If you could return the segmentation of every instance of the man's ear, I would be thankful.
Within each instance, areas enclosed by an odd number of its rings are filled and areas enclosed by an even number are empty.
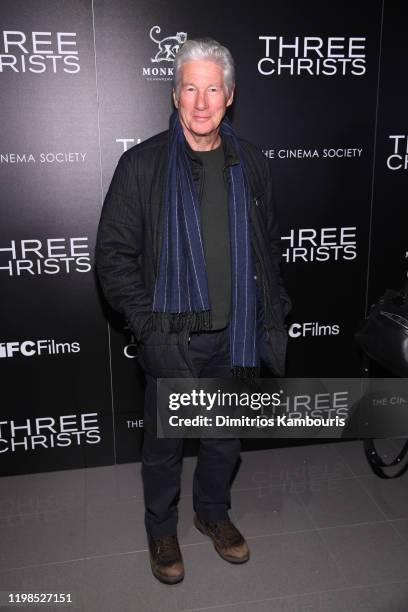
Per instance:
[[[175,91],[173,88],[172,92],[173,98],[173,102],[176,109],[178,108],[178,100],[177,100]]]
[[[230,95],[228,99],[227,98],[226,106],[229,107],[232,103],[234,98],[235,86],[234,87]]]

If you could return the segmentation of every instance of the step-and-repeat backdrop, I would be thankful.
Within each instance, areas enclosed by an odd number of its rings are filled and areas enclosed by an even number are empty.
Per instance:
[[[289,322],[288,376],[360,377],[363,364],[353,338],[370,304],[388,287],[400,287],[406,270],[408,131],[406,108],[408,103],[406,34],[403,1],[359,0],[349,3],[292,0],[282,3],[219,1],[155,0],[39,0],[34,4],[19,0],[1,2],[0,67],[1,132],[0,147],[1,404],[0,421],[0,470],[2,475],[100,465],[139,460],[143,425],[143,380],[130,338],[123,333],[122,322],[104,301],[95,276],[94,253],[96,231],[103,200],[118,159],[124,151],[165,128],[172,110],[171,89],[174,55],[185,39],[208,35],[230,48],[237,65],[237,95],[231,115],[236,131],[262,149],[274,168],[276,200],[280,216],[285,281],[295,305]]]

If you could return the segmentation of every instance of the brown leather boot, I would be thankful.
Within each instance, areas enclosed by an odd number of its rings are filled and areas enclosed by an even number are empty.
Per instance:
[[[175,584],[183,580],[184,576],[184,565],[177,537],[176,535],[170,536],[165,536],[153,537],[148,534],[148,539],[150,554],[150,559],[152,571],[154,575],[160,582],[168,584]]]
[[[196,514],[194,517],[194,523],[197,529],[202,533],[210,537],[218,554],[225,560],[234,563],[243,563],[249,560],[250,554],[249,548],[243,536],[230,520],[218,522],[207,522],[201,521]]]

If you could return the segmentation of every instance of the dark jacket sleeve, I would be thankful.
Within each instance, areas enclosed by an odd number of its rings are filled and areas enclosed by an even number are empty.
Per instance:
[[[97,232],[95,255],[97,273],[104,294],[111,307],[122,314],[127,321],[135,335],[139,340],[145,326],[152,314],[151,294],[146,288],[143,281],[140,257],[143,251],[143,218],[141,198],[141,193],[138,187],[137,175],[125,152],[121,157],[115,170],[109,189],[105,198]]]
[[[283,283],[281,272],[282,255],[281,240],[277,215],[273,175],[270,161],[265,156],[265,167],[264,174],[266,189],[265,196],[267,224],[267,233],[269,241],[269,248],[272,255],[272,261],[276,268],[276,275],[279,280],[279,290],[283,311],[285,318],[292,308],[292,303]]]

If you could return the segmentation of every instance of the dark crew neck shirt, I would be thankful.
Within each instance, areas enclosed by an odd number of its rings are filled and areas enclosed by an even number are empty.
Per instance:
[[[203,163],[203,183],[200,204],[201,226],[206,266],[209,297],[212,313],[212,330],[221,329],[229,325],[231,301],[231,262],[228,199],[228,189],[224,177],[224,152],[222,144],[218,148],[208,151],[190,151]]]

